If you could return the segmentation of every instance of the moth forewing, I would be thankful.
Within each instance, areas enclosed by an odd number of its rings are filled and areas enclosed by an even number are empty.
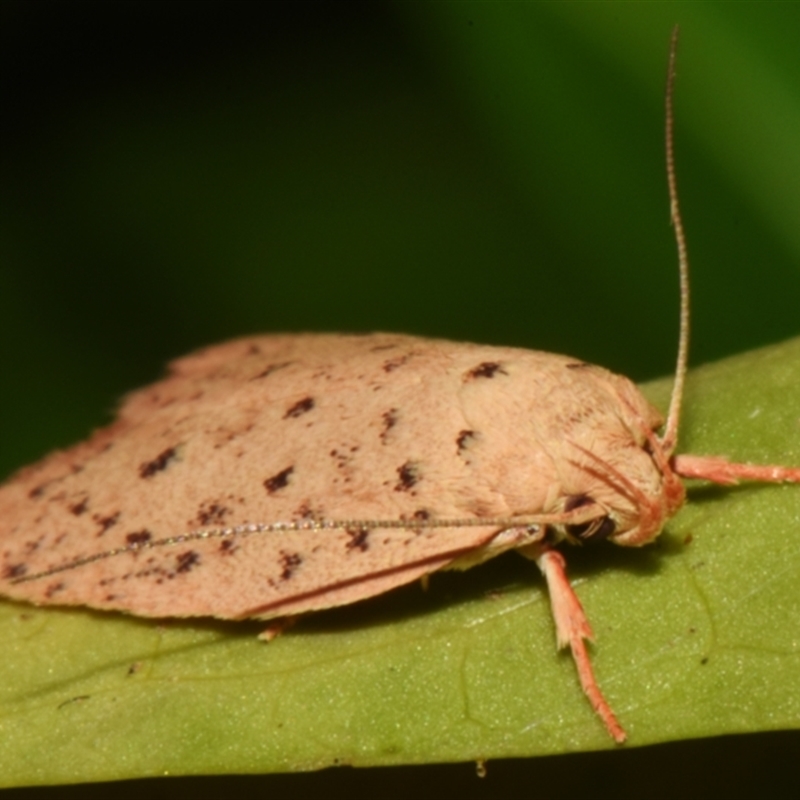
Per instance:
[[[592,444],[596,426],[627,432],[606,382],[592,381],[594,396],[582,384],[584,371],[570,368],[572,360],[555,355],[379,334],[369,337],[323,336],[257,337],[230,343],[178,362],[164,381],[129,397],[116,423],[70,451],[56,453],[15,476],[0,492],[5,542],[1,566],[8,579],[41,573],[94,553],[141,545],[203,527],[230,527],[263,520],[393,520],[423,523],[428,520],[501,518],[515,522],[523,517],[563,512],[565,500],[552,488],[566,482],[568,491],[583,492],[588,476],[582,466],[560,461],[562,443],[541,440],[551,427],[518,424],[549,408],[562,415],[590,417],[592,426],[571,433],[574,442]],[[418,435],[419,383],[430,386],[433,396],[423,400],[431,435]],[[474,400],[489,380],[497,384],[496,398],[484,408]],[[354,548],[343,570],[372,557],[370,547]],[[283,535],[259,537],[259,548],[285,550]],[[464,551],[486,540],[469,531],[459,540]],[[454,550],[444,533],[430,540],[448,554]],[[195,560],[179,573],[190,576],[201,568]],[[209,359],[209,371],[203,375],[196,362]],[[545,404],[540,400],[542,382],[550,386]],[[214,565],[208,552],[201,572]],[[169,595],[169,582],[156,585]],[[331,352],[338,353],[339,362],[331,364]],[[187,382],[181,371],[191,365]]]

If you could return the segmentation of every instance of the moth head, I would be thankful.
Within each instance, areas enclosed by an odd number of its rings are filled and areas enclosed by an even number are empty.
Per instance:
[[[581,460],[581,471],[592,479],[593,491],[567,496],[563,503],[564,513],[583,508],[586,512],[585,518],[573,523],[566,523],[563,528],[566,539],[582,542],[606,540],[622,546],[641,546],[654,540],[660,533],[668,519],[672,517],[683,504],[685,492],[682,482],[672,468],[659,440],[653,435],[648,435],[643,452],[642,467],[633,474],[629,470],[625,474],[590,451],[578,446],[584,456]]]

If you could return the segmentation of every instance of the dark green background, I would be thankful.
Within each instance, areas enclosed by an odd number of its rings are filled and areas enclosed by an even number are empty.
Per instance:
[[[3,131],[0,230],[1,475],[79,437],[108,419],[118,395],[158,376],[167,360],[203,344],[255,331],[387,329],[568,352],[643,380],[672,370],[676,345],[677,281],[663,166],[663,90],[669,34],[675,21],[683,25],[676,104],[679,183],[693,266],[695,364],[800,332],[800,3],[385,3],[360,3],[5,3],[0,7]],[[259,778],[259,792],[340,791],[352,797],[402,788],[419,794],[551,797],[694,796],[792,795],[797,789],[795,733],[493,765],[485,782],[473,779],[470,765]],[[228,781],[185,781],[186,791],[230,791]]]

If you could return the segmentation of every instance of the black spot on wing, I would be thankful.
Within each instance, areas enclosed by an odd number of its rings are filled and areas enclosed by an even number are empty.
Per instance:
[[[20,578],[26,574],[28,570],[26,563],[18,563],[6,567],[3,573],[3,577],[11,580]]]
[[[294,516],[300,519],[311,520],[317,519],[325,516],[319,508],[314,508],[309,500],[305,500],[295,509]]]
[[[395,491],[401,491],[406,492],[411,491],[414,486],[421,480],[421,474],[419,466],[416,462],[408,461],[396,469],[400,480],[394,487]]]
[[[88,507],[88,497],[85,497],[79,501],[68,506],[68,510],[75,516],[79,516],[86,512]]]
[[[461,430],[456,439],[457,449],[460,454],[462,452],[468,448],[476,437],[476,432],[472,430]]]
[[[194,551],[186,551],[186,552],[179,554],[176,559],[175,573],[187,573],[200,563],[200,557],[198,553]]]
[[[387,444],[389,432],[398,423],[399,413],[397,408],[391,408],[382,414],[383,428],[379,438],[383,444]]]
[[[158,473],[165,470],[169,465],[177,456],[177,451],[176,447],[170,447],[162,452],[152,460],[142,463],[139,468],[139,473],[141,478],[150,478],[154,476]]]
[[[346,532],[349,538],[345,546],[347,551],[350,552],[357,550],[361,552],[366,552],[369,548],[369,544],[368,539],[370,531],[364,528],[359,529],[347,529]]]
[[[229,539],[223,539],[220,544],[219,549],[220,552],[226,555],[232,555],[238,548],[236,544],[233,540]]]
[[[407,363],[413,354],[409,352],[409,354],[386,360],[382,366],[383,370],[388,373],[392,372],[399,368]]]
[[[49,585],[45,591],[45,595],[48,599],[52,599],[54,595],[61,591],[65,588],[65,583],[59,581],[50,585]]]
[[[131,545],[140,545],[150,541],[152,538],[152,533],[146,529],[142,529],[142,530],[129,533],[125,538],[127,543]]]
[[[272,494],[285,487],[288,485],[290,476],[294,471],[294,466],[290,466],[265,480],[263,484],[268,493]]]
[[[500,362],[482,362],[467,372],[465,378],[466,380],[485,379],[494,378],[497,374],[505,375],[509,375]]]
[[[308,396],[298,401],[288,408],[284,415],[283,419],[292,418],[296,418],[312,410],[315,406],[315,402],[313,397]]]
[[[289,580],[298,567],[302,564],[302,556],[298,553],[293,553],[281,552],[280,557],[280,563],[282,570],[280,577],[283,581]]]
[[[103,535],[119,521],[121,514],[120,510],[114,513],[109,515],[94,514],[92,518],[94,522],[98,524],[100,528],[97,534],[98,537]]]
[[[230,509],[220,503],[213,501],[208,501],[200,505],[196,518],[197,522],[200,526],[207,526],[213,524],[218,525],[223,523],[226,516],[230,514]],[[194,526],[194,521],[190,519],[189,525]]]

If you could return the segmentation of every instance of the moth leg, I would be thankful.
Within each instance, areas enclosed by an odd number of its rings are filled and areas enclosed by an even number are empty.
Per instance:
[[[272,641],[287,630],[294,626],[298,619],[299,614],[269,621],[267,626],[258,636],[259,639],[268,643]]]
[[[707,456],[679,455],[673,458],[673,467],[676,473],[687,478],[705,479],[720,484],[734,484],[742,480],[749,480],[761,482],[800,482],[800,468],[769,465],[754,465],[730,462],[723,457]]]
[[[564,558],[558,551],[551,549],[546,545],[534,544],[519,550],[523,555],[535,561],[544,575],[547,583],[556,630],[557,644],[559,650],[569,645],[578,672],[580,683],[594,710],[598,714],[612,738],[621,745],[626,739],[626,734],[599,688],[593,672],[585,642],[593,639],[593,633],[589,622],[578,598],[571,586],[566,575]]]

